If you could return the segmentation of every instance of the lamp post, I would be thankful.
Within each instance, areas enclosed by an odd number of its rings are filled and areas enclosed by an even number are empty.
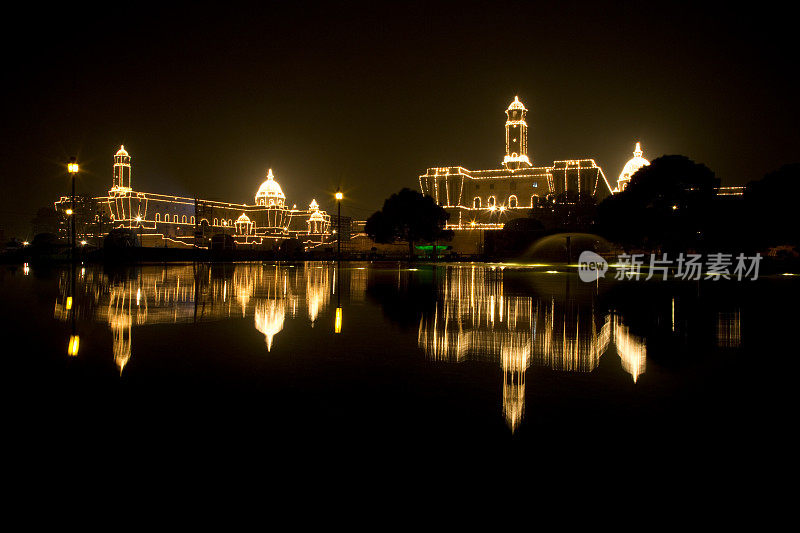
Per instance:
[[[343,198],[343,194],[338,186],[335,195],[337,202],[337,261],[341,260],[341,202]]]
[[[76,175],[79,171],[79,167],[75,157],[71,157],[67,166],[68,168],[68,172],[71,177],[71,207],[70,205],[71,227],[70,231],[71,239],[71,258],[74,262],[75,256],[75,249],[76,231],[75,220],[76,216],[75,195],[75,179]]]

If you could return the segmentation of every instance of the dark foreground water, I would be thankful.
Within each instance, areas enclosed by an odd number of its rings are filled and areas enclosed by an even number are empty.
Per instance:
[[[216,458],[267,452],[273,446],[376,450],[387,455],[414,452],[437,456],[462,450],[479,455],[510,447],[544,462],[580,464],[600,460],[636,466],[659,454],[744,460],[757,444],[776,438],[775,413],[784,403],[773,396],[781,375],[791,371],[796,351],[798,278],[778,276],[753,282],[583,282],[556,267],[471,264],[426,265],[305,263],[293,264],[240,263],[125,267],[77,266],[72,277],[69,267],[4,267],[0,272],[0,315],[4,345],[7,427],[23,447],[90,450],[115,458],[190,451]]]

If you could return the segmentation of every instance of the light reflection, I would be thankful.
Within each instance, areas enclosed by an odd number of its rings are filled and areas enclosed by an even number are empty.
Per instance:
[[[86,269],[77,286],[78,294],[73,299],[69,272],[63,272],[59,279],[60,296],[56,300],[54,315],[58,320],[69,321],[79,307],[82,318],[106,323],[112,332],[114,361],[121,374],[131,360],[133,349],[133,329],[154,324],[196,323],[252,316],[254,328],[264,336],[268,352],[272,351],[287,319],[300,317],[304,304],[306,316],[314,323],[322,313],[329,313],[334,267],[331,263],[307,263],[303,270],[290,265],[243,263],[232,265],[207,265],[143,266],[110,276],[97,269]],[[367,283],[362,270],[344,270],[343,275],[347,278],[350,272],[357,272],[355,283],[345,278],[345,288],[354,299],[363,301]],[[76,305],[75,298],[80,298],[81,306]]]
[[[646,347],[643,339],[631,334],[618,314],[597,312],[593,299],[565,298],[559,289],[549,296],[527,296],[506,293],[503,269],[469,266],[446,266],[444,270],[444,278],[434,310],[420,318],[418,330],[418,343],[430,360],[456,363],[469,360],[498,362],[503,368],[503,414],[512,432],[518,427],[524,414],[526,371],[532,365],[562,372],[593,372],[611,344],[615,346],[623,370],[636,382],[645,371]]]

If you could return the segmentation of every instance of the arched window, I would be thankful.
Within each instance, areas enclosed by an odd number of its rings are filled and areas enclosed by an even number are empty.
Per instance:
[[[195,223],[195,216],[191,216],[190,218],[190,222],[193,226]]]
[[[155,221],[158,222],[160,222],[160,213],[156,213],[155,217]]]
[[[517,197],[515,195],[511,195],[508,200],[508,204],[509,208],[516,208],[518,205]]]
[[[227,225],[229,226],[233,226],[232,219],[228,219],[227,221]]]
[[[481,207],[481,201],[480,197],[475,197],[473,203],[473,208],[475,208],[477,209]]]
[[[221,222],[221,223],[223,227],[227,225],[226,221],[224,218]]]
[[[214,218],[213,223],[214,226],[218,226],[219,224],[219,222],[217,218]]]
[[[491,208],[495,206],[496,204],[495,198],[494,196],[490,196],[487,200],[487,207]]]
[[[182,223],[184,223],[184,225],[187,221],[187,217],[188,216],[184,215],[182,217]]]
[[[170,222],[170,216],[169,214],[165,214],[164,219],[165,222]]]
[[[538,206],[539,202],[539,195],[534,194],[534,195],[531,196],[531,207],[535,207]]]

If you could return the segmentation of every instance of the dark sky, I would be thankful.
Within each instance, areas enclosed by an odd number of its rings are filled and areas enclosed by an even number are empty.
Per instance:
[[[29,222],[38,207],[47,205],[70,189],[63,162],[76,154],[83,168],[77,190],[100,196],[110,187],[113,154],[122,142],[133,157],[134,189],[250,203],[268,167],[272,167],[291,204],[305,205],[315,196],[323,208],[333,208],[329,197],[340,181],[347,197],[343,212],[364,219],[402,186],[417,187],[417,176],[430,166],[457,164],[476,169],[499,167],[504,151],[504,109],[517,94],[529,110],[529,152],[537,166],[566,158],[594,158],[613,181],[639,139],[649,160],[666,153],[681,153],[710,166],[727,185],[743,184],[800,157],[796,72],[798,63],[797,27],[789,13],[766,3],[750,4],[749,10],[735,10],[733,2],[712,4],[631,2],[609,6],[602,3],[532,2],[441,3],[429,2],[203,4],[175,5],[115,2],[96,7],[30,8],[4,17],[1,224],[9,236],[29,237]]]

